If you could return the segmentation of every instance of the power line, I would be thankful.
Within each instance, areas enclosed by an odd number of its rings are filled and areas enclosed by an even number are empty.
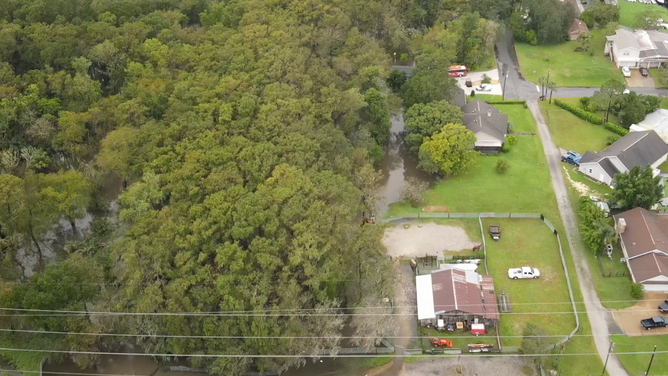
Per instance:
[[[32,349],[0,348],[0,351],[20,352],[43,353],[69,354],[92,355],[129,356],[159,357],[172,358],[186,357],[197,358],[305,358],[371,358],[382,357],[386,358],[423,357],[434,358],[434,355],[426,354],[418,354],[414,355],[406,354],[305,354],[252,354],[174,354],[146,353],[120,353],[110,352],[88,351],[46,350]],[[484,357],[542,357],[565,356],[594,356],[598,357],[599,353],[589,353],[537,354],[501,354],[485,353]],[[663,351],[615,352],[616,355],[620,355],[657,354],[668,353],[668,349]],[[458,356],[461,354],[452,354]]]
[[[375,309],[400,308],[416,308],[418,305],[396,305],[394,306],[370,306],[348,307],[314,308],[288,308],[286,309],[276,308],[245,310],[206,311],[204,312],[181,312],[184,314],[194,314],[198,315],[217,314],[240,313],[273,312],[303,312],[315,311],[324,309],[335,310]],[[0,311],[37,312],[68,313],[93,314],[100,314],[100,312],[93,312],[69,310],[36,309],[22,308],[0,307]],[[521,303],[513,302],[512,306],[527,305],[535,306],[554,305],[572,305],[569,300],[564,302],[527,302]],[[637,303],[639,300],[602,300],[601,303]],[[644,299],[643,301],[654,302],[662,302],[666,299]],[[469,306],[477,306],[480,304],[473,303],[469,304],[457,304],[462,307]],[[580,301],[576,301],[575,304],[584,304],[593,302]],[[125,312],[115,312],[122,315]],[[144,313],[147,314],[161,314],[159,313]],[[144,314],[142,313],[131,313],[134,314]]]
[[[1,332],[60,335],[73,335],[88,336],[111,337],[172,338],[201,339],[375,339],[379,337],[371,336],[228,336],[206,335],[178,335],[156,334],[140,334],[118,333],[102,333],[80,332],[47,331],[33,330],[11,329],[0,329]],[[501,338],[562,338],[568,334],[560,335],[519,336],[497,336]],[[384,339],[425,339],[434,338],[434,336],[385,336]],[[466,336],[452,336],[442,333],[449,338],[475,338],[470,335]],[[592,337],[592,334],[576,334],[575,337]]]
[[[41,373],[46,374],[60,375],[73,376],[150,376],[152,375],[132,374],[118,374],[96,373],[70,372],[45,371],[41,372]],[[0,369],[0,372],[16,372],[24,374],[29,373],[41,374],[39,371],[29,371],[6,369]]]

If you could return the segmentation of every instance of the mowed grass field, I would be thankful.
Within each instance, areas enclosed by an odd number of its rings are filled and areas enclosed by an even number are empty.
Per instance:
[[[493,156],[482,157],[471,173],[437,182],[425,195],[425,205],[447,205],[451,212],[541,212],[553,223],[560,233],[564,233],[541,142],[538,136],[518,136],[518,142],[509,153]],[[557,367],[562,375],[592,375],[600,373],[603,365],[597,355],[591,356],[566,356],[559,358]],[[579,303],[580,330],[578,334],[585,335],[572,338],[563,349],[564,354],[592,354],[596,352],[592,338],[588,336],[591,332],[586,314]],[[494,105],[503,112],[508,114],[516,132],[528,132],[535,131],[535,123],[528,109],[521,105],[507,105]],[[582,300],[573,262],[568,245],[562,234],[562,240],[571,282],[577,302]],[[413,208],[406,204],[393,204],[387,216],[391,217],[403,214],[420,212],[421,208]],[[507,158],[510,163],[510,169],[505,175],[498,174],[494,167],[498,158]],[[507,315],[509,320],[519,320],[520,324],[527,321],[518,315]],[[549,237],[549,232],[545,226],[547,234],[539,235]],[[521,330],[512,335],[522,335]],[[505,232],[501,239],[508,239]],[[514,325],[509,321],[508,330]],[[503,253],[500,257],[509,257]],[[559,267],[559,262],[553,266]]]
[[[630,337],[623,335],[613,335],[612,339],[615,344],[615,350],[619,359],[630,375],[644,375],[650,362],[651,354],[620,354],[618,353],[637,352],[652,352],[655,344],[657,347],[657,352],[668,350],[668,336],[664,335],[660,336],[654,336]],[[655,355],[649,375],[666,375],[668,372],[668,353],[657,353]]]
[[[509,296],[512,309],[510,313],[502,314],[499,327],[503,346],[520,346],[524,327],[528,323],[533,323],[544,329],[549,335],[566,336],[574,329],[576,324],[567,288],[567,283],[560,256],[556,237],[540,219],[504,219],[484,218],[483,229],[493,224],[502,226],[501,239],[496,243],[487,236],[487,261],[489,272],[493,277],[496,293],[500,294],[503,290]],[[517,268],[523,266],[528,266],[540,269],[541,275],[538,279],[524,279],[512,280],[507,277],[508,268]],[[560,339],[555,337],[554,343]]]
[[[539,103],[544,116],[555,144],[559,147],[568,150],[573,150],[583,155],[588,151],[594,151],[599,152],[606,148],[608,140],[611,136],[617,138],[617,135],[605,129],[603,126],[590,123],[577,117],[571,113],[553,104],[544,101]]]
[[[435,184],[425,195],[426,205],[447,206],[451,212],[546,212],[557,213],[556,201],[539,136],[525,136],[517,135],[517,144],[513,146],[510,152],[497,155],[481,156],[471,172],[462,175],[449,178]],[[502,112],[507,113],[515,131],[529,133],[535,130],[535,125],[529,111],[521,105],[497,105]],[[419,213],[422,208],[413,208],[407,203],[391,204],[387,217],[391,217],[406,213]],[[497,173],[495,167],[499,158],[507,159],[510,167],[505,174]]]
[[[534,46],[524,43],[516,43],[515,46],[522,75],[528,80],[537,84],[540,77],[545,77],[550,69],[550,81],[555,82],[558,87],[599,87],[605,82],[611,79],[624,80],[622,73],[617,69],[603,53],[605,37],[600,30],[591,30],[592,43],[590,48],[593,53],[585,52],[574,52],[579,43],[575,41],[568,41],[558,44],[542,46]],[[626,3],[624,0],[619,3]]]
[[[639,14],[649,8],[655,15],[668,21],[668,9],[658,5],[652,4],[646,4],[638,2],[632,3],[625,0],[620,0],[618,4],[620,11],[620,15],[619,24],[628,27],[633,28]]]

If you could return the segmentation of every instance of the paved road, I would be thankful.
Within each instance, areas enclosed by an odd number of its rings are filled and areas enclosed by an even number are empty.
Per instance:
[[[522,77],[512,38],[512,33],[508,30],[506,33],[495,46],[497,61],[502,87],[505,86],[505,99],[522,99],[526,100],[537,99],[540,95],[539,91],[533,83],[527,81]]]
[[[562,173],[559,150],[554,143],[536,100],[529,100],[527,104],[536,122],[539,134],[543,145],[549,168],[553,186],[556,196],[559,210],[564,224],[567,238],[576,269],[576,273],[583,297],[596,348],[603,363],[608,355],[609,343],[609,328],[615,325],[609,311],[602,306],[591,278],[591,272],[581,249],[575,247],[575,237],[578,233],[574,212],[569,200],[566,185]],[[609,376],[628,376],[615,354],[611,354],[608,361],[607,369]]]

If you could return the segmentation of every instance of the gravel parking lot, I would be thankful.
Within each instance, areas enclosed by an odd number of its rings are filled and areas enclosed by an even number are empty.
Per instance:
[[[412,363],[404,363],[404,367],[398,376],[487,376],[491,375],[498,376],[522,376],[520,375],[532,376],[536,375],[534,369],[526,364],[523,359],[519,357],[499,357],[495,358],[480,356],[460,356],[451,358],[427,359]]]
[[[409,257],[415,257],[427,255],[442,255],[443,250],[454,251],[469,250],[477,244],[472,241],[466,233],[463,228],[432,223],[424,223],[410,222],[408,223],[399,223],[395,226],[387,229],[383,238],[383,242],[388,250],[388,254],[394,258],[402,256]]]

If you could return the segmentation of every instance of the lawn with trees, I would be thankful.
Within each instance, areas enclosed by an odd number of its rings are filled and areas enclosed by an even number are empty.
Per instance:
[[[621,73],[602,52],[604,46],[605,36],[602,30],[592,30],[588,50],[580,52],[574,51],[582,44],[577,41],[561,41],[555,44],[545,45],[531,45],[527,43],[516,43],[515,46],[522,74],[527,80],[536,83],[550,71],[550,80],[555,82],[558,87],[599,87],[605,82],[611,79],[624,80]]]
[[[636,26],[644,26],[637,23],[640,21],[650,21],[644,18],[663,18],[664,20],[668,20],[668,9],[661,6],[639,2],[620,1],[618,4],[620,16],[618,24],[632,28],[636,28]]]

